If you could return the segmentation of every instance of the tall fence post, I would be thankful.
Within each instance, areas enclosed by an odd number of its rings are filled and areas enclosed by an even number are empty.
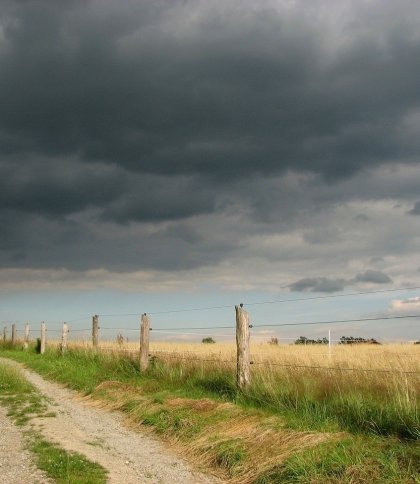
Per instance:
[[[62,335],[60,348],[62,356],[64,354],[67,348],[68,340],[68,333],[69,331],[67,323],[64,322],[62,326]]]
[[[16,325],[14,322],[12,325],[12,340],[11,338],[12,345],[15,345],[16,343]]]
[[[4,326],[3,335],[3,341],[6,342],[7,338],[7,326]]]
[[[27,348],[29,344],[29,340],[30,330],[29,323],[27,323],[25,324],[24,335],[24,347]]]
[[[239,306],[235,306],[236,316],[236,332],[237,354],[237,385],[240,390],[244,390],[249,386],[251,381],[250,368],[250,349],[249,345],[250,341],[249,320],[249,315],[243,308],[242,304]]]
[[[94,349],[98,349],[99,333],[99,317],[98,315],[94,315],[92,319],[92,344]]]
[[[149,346],[150,324],[150,319],[149,317],[145,312],[141,317],[140,345],[140,371],[146,371],[148,367],[149,363]]]
[[[45,322],[42,322],[41,325],[41,331],[40,350],[40,354],[44,354],[45,353],[46,343],[46,326]]]

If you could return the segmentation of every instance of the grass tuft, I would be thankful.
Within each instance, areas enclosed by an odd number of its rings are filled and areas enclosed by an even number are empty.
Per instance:
[[[46,441],[37,434],[32,439],[28,448],[35,454],[37,467],[44,471],[59,484],[102,484],[106,482],[106,472],[104,468],[98,464],[90,461],[80,454],[66,451],[61,448]]]

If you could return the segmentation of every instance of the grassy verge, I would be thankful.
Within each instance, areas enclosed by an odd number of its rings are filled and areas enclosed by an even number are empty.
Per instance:
[[[69,452],[43,439],[41,435],[27,426],[24,433],[27,447],[33,454],[36,465],[57,483],[101,484],[106,482],[106,472],[101,466],[88,460],[83,456],[77,453]],[[16,425],[22,426],[28,424],[33,417],[54,417],[54,413],[48,413],[46,404],[43,398],[23,377],[18,370],[4,365],[0,365],[0,403],[8,409],[7,415],[12,418]]]
[[[346,392],[335,392],[331,385],[325,385],[323,393],[315,383],[314,373],[302,373],[299,379],[288,380],[286,373],[278,382],[278,388],[274,385],[269,386],[263,374],[254,378],[254,385],[247,394],[238,394],[235,389],[233,374],[222,367],[207,368],[201,364],[195,365],[155,360],[147,374],[140,374],[136,361],[117,355],[96,354],[89,351],[70,351],[63,357],[51,349],[42,357],[31,351],[17,351],[3,351],[4,356],[8,356],[23,362],[40,373],[101,400],[111,407],[124,411],[131,426],[142,425],[178,446],[185,454],[214,470],[222,477],[239,482],[273,483],[278,482],[396,482],[420,482],[420,449],[416,441],[419,437],[419,417],[412,396],[397,404],[390,398],[384,404],[370,387],[367,392],[360,379]]]

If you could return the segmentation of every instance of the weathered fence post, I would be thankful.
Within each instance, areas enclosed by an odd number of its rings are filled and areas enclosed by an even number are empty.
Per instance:
[[[30,330],[29,323],[27,323],[25,324],[24,335],[24,348],[26,349],[28,347],[29,343],[29,338]]]
[[[235,306],[236,316],[236,332],[237,354],[237,385],[240,390],[244,390],[249,386],[251,381],[250,370],[250,349],[249,344],[250,340],[249,321],[248,313],[244,310],[242,304],[239,306]]]
[[[62,328],[62,336],[60,348],[62,356],[64,354],[67,348],[68,337],[68,333],[69,331],[67,323],[63,323]]]
[[[148,367],[149,363],[149,345],[150,319],[145,312],[141,317],[140,345],[140,371],[146,371]]]
[[[41,325],[41,331],[40,350],[40,354],[44,354],[45,353],[46,343],[46,326],[45,322],[42,322]]]
[[[3,335],[3,341],[6,342],[7,338],[7,326],[4,326]]]
[[[12,345],[15,345],[16,343],[16,325],[14,322],[12,325],[12,340],[11,338]]]
[[[98,335],[99,331],[99,317],[98,315],[94,315],[92,319],[92,344],[94,349],[97,349],[98,347],[98,343],[99,339]]]

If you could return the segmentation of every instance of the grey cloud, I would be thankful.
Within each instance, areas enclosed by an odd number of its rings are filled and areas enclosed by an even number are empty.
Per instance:
[[[420,215],[420,201],[417,201],[414,205],[413,207],[408,213],[412,215]]]
[[[103,268],[117,272],[128,272],[151,269],[173,271],[192,269],[216,264],[228,256],[238,245],[233,241],[202,240],[201,236],[187,226],[185,228],[168,226],[160,228],[154,227],[131,227],[127,232],[122,228],[115,230],[110,226],[93,226],[87,221],[47,219],[31,216],[18,219],[22,222],[14,225],[14,230],[2,232],[0,239],[0,266],[20,268],[68,268],[78,271]],[[0,218],[2,226],[7,220],[3,214]]]
[[[297,3],[294,10],[276,9],[271,1],[249,11],[250,4],[231,1],[224,7],[218,2],[201,3],[174,1],[153,4],[125,2],[125,8],[117,9],[110,3],[80,2],[61,7],[53,2],[42,1],[34,3],[8,2],[0,59],[2,67],[0,78],[2,112],[0,128],[8,152],[34,152],[47,156],[75,154],[86,162],[97,160],[121,164],[131,170],[148,173],[206,174],[210,177],[223,178],[243,177],[253,173],[279,173],[286,169],[314,171],[332,179],[349,175],[361,169],[397,158],[407,160],[418,150],[417,137],[401,139],[404,119],[420,102],[416,80],[420,41],[410,23],[397,34],[392,26],[417,13],[414,5],[407,1],[402,8],[393,9],[391,2],[383,7],[394,15],[393,23],[376,25],[374,8],[364,11],[364,34],[341,50],[339,42],[334,52],[328,44],[348,33],[349,25],[342,25],[329,38],[321,16],[316,23],[306,11],[306,4]],[[198,20],[189,25],[185,20],[196,10]],[[350,18],[359,14],[358,8],[347,10]],[[375,31],[380,31],[384,43],[378,44]]]
[[[120,196],[124,191],[127,177],[121,171],[110,166],[96,163],[85,167],[74,161],[55,160],[57,162],[35,160],[31,162],[0,163],[0,209],[18,212],[35,213],[49,217],[60,217],[84,210],[90,207],[101,206]]]
[[[380,284],[391,283],[392,279],[386,274],[380,271],[376,270],[366,270],[365,272],[357,274],[355,277],[355,281],[358,282],[362,282]]]
[[[295,282],[289,286],[290,290],[295,291],[299,291],[322,292],[329,293],[333,292],[342,291],[344,288],[345,281],[342,279],[330,279],[323,277],[315,277],[313,278],[304,278],[299,280]]]
[[[60,218],[91,209],[96,210],[103,221],[114,221],[118,223],[126,223],[134,221],[154,221],[180,219],[202,213],[214,212],[216,192],[193,177],[144,175],[130,173],[118,166],[100,163],[85,164],[72,160],[35,160],[29,161],[19,161],[19,163],[0,162],[0,210],[14,211],[17,217],[21,213],[32,213],[47,217]]]
[[[136,221],[180,220],[187,217],[199,214],[212,213],[215,209],[215,193],[209,190],[208,187],[193,179],[184,177],[172,177],[143,176],[134,178],[125,194],[121,194],[119,199],[109,204],[102,214],[102,219],[124,223]]]
[[[87,0],[22,2],[8,0],[0,4],[0,223],[8,229],[0,233],[0,266],[93,268],[104,267],[127,271],[138,268],[183,269],[229,262],[233,268],[245,250],[271,262],[287,258],[302,261],[302,249],[294,244],[283,250],[283,241],[244,249],[247,238],[298,233],[305,245],[303,258],[333,265],[343,257],[346,229],[365,231],[345,256],[360,257],[362,242],[372,235],[376,214],[359,207],[349,209],[349,222],[334,210],[355,202],[394,199],[405,205],[418,197],[418,130],[420,95],[418,88],[420,44],[418,7],[412,2],[296,2],[286,8],[281,2],[240,0],[198,2],[179,0],[96,2]],[[351,281],[318,277],[297,285],[296,289],[328,291],[338,290]],[[381,245],[368,253],[382,256],[413,250],[400,237],[382,239]]]
[[[326,293],[341,291],[347,286],[356,283],[366,283],[383,284],[392,282],[391,278],[383,272],[375,270],[366,270],[365,272],[357,274],[353,279],[344,279],[340,278],[336,279],[332,279],[324,277],[314,277],[301,279],[289,285],[289,289],[293,291],[325,292]]]

